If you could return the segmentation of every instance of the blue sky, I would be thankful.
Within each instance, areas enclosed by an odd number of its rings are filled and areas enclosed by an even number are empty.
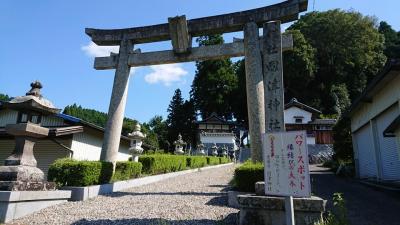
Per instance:
[[[0,4],[0,47],[1,51],[0,56],[1,67],[0,74],[0,92],[13,96],[23,95],[29,88],[29,84],[34,80],[40,80],[44,86],[43,91],[44,96],[52,101],[57,107],[62,108],[69,104],[77,103],[85,107],[107,112],[110,98],[114,74],[114,70],[98,71],[93,69],[93,55],[107,55],[110,49],[116,51],[115,48],[100,48],[90,43],[90,39],[84,32],[84,27],[103,28],[119,28],[149,25],[167,22],[168,17],[185,14],[188,19],[238,11],[254,8],[276,3],[281,1],[261,0],[170,0],[124,1],[120,0],[110,1],[103,0],[91,1],[80,1],[76,0],[62,1],[44,1],[2,0]],[[130,80],[126,116],[145,122],[155,115],[167,116],[167,107],[175,89],[180,88],[187,99],[195,71],[195,63],[186,63],[155,67],[144,67],[135,69]],[[358,11],[366,15],[376,16],[379,20],[385,20],[396,30],[400,30],[400,17],[397,11],[400,7],[400,1],[396,0],[375,1],[371,0],[316,0],[314,9],[320,11],[337,8]],[[139,45],[142,51],[149,51],[169,49],[171,44],[165,42],[155,44]],[[233,36],[240,37],[240,33],[225,36],[226,41],[231,41]],[[309,4],[309,11],[313,11],[313,0]]]

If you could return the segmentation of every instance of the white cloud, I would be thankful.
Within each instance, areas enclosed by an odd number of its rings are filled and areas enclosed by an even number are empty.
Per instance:
[[[99,46],[94,43],[95,42],[90,42],[90,43],[86,45],[81,47],[81,50],[85,52],[88,56],[93,57],[109,56],[110,54],[110,52],[118,53],[119,51],[119,46]]]
[[[144,78],[147,83],[153,84],[158,83],[163,83],[165,86],[169,86],[173,83],[177,82],[181,82],[183,77],[188,74],[188,72],[182,68],[180,64],[167,64],[163,65],[158,65],[149,67],[154,71],[144,76]]]
[[[94,43],[95,42],[90,42],[90,43],[86,45],[81,47],[81,50],[85,52],[89,57],[96,57],[109,56],[110,54],[110,52],[117,53],[119,52],[119,46],[99,46]],[[130,74],[132,75],[135,73],[136,69],[137,68],[131,67]]]

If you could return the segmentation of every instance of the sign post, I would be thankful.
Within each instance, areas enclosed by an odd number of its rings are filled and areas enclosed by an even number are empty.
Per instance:
[[[311,189],[308,162],[308,154],[305,131],[291,131],[289,132],[279,132],[265,133],[263,136],[263,154],[265,165],[264,175],[265,177],[265,194],[267,195],[286,196],[285,205],[287,220],[287,224],[294,225],[294,220],[293,197],[310,197],[311,193]]]

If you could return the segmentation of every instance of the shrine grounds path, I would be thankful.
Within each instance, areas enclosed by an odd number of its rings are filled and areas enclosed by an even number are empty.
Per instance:
[[[351,225],[400,225],[400,193],[391,191],[378,190],[360,183],[356,179],[338,177],[333,174],[328,172],[319,171],[311,173],[312,187],[312,192],[318,196],[328,200],[327,206],[330,211],[332,208],[332,193],[339,192],[343,193],[346,203],[346,207],[348,212],[348,216]]]
[[[195,224],[233,224],[235,220],[237,211],[239,210],[227,207],[227,190],[229,181],[233,178],[234,165],[183,175],[159,182],[118,192],[105,196],[99,196],[93,199],[82,202],[70,202],[47,208],[36,213],[14,221],[10,224],[18,224],[22,225],[35,224],[75,224],[73,225],[111,224],[115,225],[130,224],[167,225],[173,224],[176,225],[186,224],[190,225]]]

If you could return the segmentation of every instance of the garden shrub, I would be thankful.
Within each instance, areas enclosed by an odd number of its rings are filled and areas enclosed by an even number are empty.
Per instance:
[[[194,168],[198,168],[203,167],[207,165],[207,158],[202,156],[190,156],[188,157],[187,158],[187,167]]]
[[[128,180],[130,179],[139,177],[141,175],[142,165],[140,162],[124,161],[119,161],[121,162],[117,162],[116,165],[115,171],[112,180],[115,181]]]
[[[347,213],[347,209],[345,204],[345,200],[343,197],[343,193],[334,193],[333,195],[333,199],[334,213],[329,211],[327,217],[322,220],[315,223],[313,224],[316,225],[349,225],[350,223],[348,219]]]
[[[48,173],[48,181],[54,182],[59,186],[86,186],[100,184],[109,183],[112,177],[113,167],[112,163],[108,162],[96,161],[80,161],[67,158],[68,159],[61,159],[57,160],[52,164],[50,165]]]
[[[143,167],[142,168],[142,172],[146,174],[158,174],[171,172],[180,171],[186,169],[186,164],[187,164],[185,156],[170,155],[162,154],[164,155],[158,154],[160,155],[157,154],[153,155],[143,155],[139,157],[139,162],[141,162]]]
[[[238,191],[249,192],[255,192],[255,183],[259,181],[264,181],[264,166],[262,163],[258,163],[246,162],[245,163],[235,169],[233,181],[234,186]]]
[[[220,164],[220,159],[217,157],[212,156],[208,156],[207,158],[206,156],[207,164],[210,165],[216,165]]]
[[[226,157],[219,157],[220,162],[218,163],[223,164],[225,164],[230,162],[230,159]]]

